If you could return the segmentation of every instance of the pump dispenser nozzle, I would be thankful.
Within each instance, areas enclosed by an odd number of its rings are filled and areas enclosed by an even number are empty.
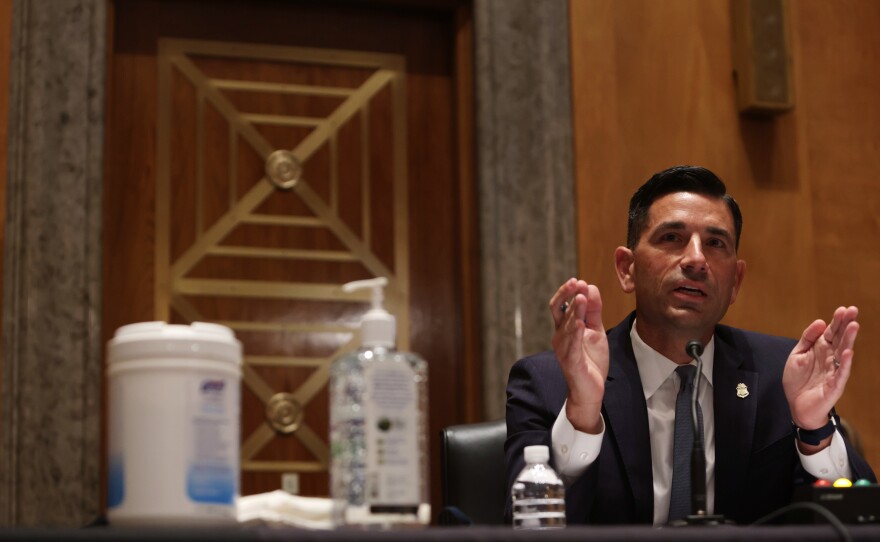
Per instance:
[[[387,278],[383,277],[376,278],[350,282],[342,286],[343,291],[348,293],[367,288],[372,288],[371,307],[364,316],[362,322],[362,346],[379,346],[387,348],[394,348],[396,339],[396,318],[384,309],[384,288],[388,283]]]

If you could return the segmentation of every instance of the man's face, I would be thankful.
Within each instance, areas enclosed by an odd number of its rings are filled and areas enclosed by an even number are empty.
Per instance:
[[[745,264],[737,259],[735,232],[731,212],[723,200],[687,192],[679,192],[660,197],[649,208],[648,223],[629,259],[618,265],[622,285],[625,291],[635,291],[640,333],[643,327],[656,333],[687,334],[694,337],[705,338],[709,336],[735,299],[743,277]]]

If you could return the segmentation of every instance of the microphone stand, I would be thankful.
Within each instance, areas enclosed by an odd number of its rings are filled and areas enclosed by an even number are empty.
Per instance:
[[[729,524],[722,514],[707,514],[706,459],[703,438],[703,432],[700,426],[698,412],[698,396],[703,363],[701,357],[704,348],[701,342],[692,339],[686,346],[686,351],[696,362],[696,373],[693,384],[694,388],[691,399],[691,405],[692,425],[694,434],[691,458],[691,514],[684,519],[673,523],[675,525],[716,525]]]

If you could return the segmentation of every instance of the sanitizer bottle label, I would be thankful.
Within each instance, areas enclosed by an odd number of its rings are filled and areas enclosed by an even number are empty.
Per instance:
[[[417,393],[414,370],[407,364],[388,360],[372,362],[365,370],[365,430],[367,458],[366,498],[374,512],[399,512],[401,507],[416,506],[419,502],[419,470],[417,412]]]

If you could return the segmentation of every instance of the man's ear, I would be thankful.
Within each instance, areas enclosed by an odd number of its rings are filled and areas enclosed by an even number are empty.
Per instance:
[[[634,252],[628,248],[620,245],[615,251],[615,270],[622,289],[626,293],[631,293],[635,290],[634,269]]]
[[[737,297],[739,291],[743,282],[746,269],[746,262],[743,260],[737,260],[737,266],[735,282],[732,289],[730,301],[730,305],[734,303]]]

